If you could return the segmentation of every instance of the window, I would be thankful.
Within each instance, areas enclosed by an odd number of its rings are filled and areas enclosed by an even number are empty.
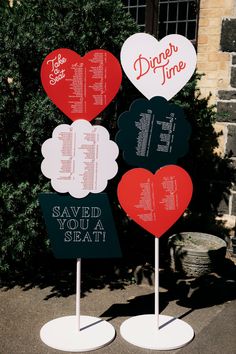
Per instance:
[[[146,4],[146,0],[125,0],[127,1],[123,1],[124,5],[124,7],[131,15],[139,26],[141,31],[145,31],[145,26]]]
[[[194,43],[196,42],[197,32],[198,8],[199,4],[199,0],[123,0],[124,6],[130,13],[140,27],[140,30],[153,34],[160,39],[169,34],[176,33],[186,36],[189,39]]]
[[[169,34],[173,33],[177,33],[187,37],[189,40],[196,41],[197,16],[197,1],[191,0],[159,0],[159,17],[158,26],[159,30],[158,37],[161,38]]]

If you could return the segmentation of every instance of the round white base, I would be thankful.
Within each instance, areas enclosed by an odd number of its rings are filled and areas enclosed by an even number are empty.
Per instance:
[[[123,322],[120,328],[120,332],[122,337],[128,342],[139,347],[148,349],[161,350],[170,350],[179,348],[185,345],[191,341],[194,336],[194,332],[191,326],[185,322],[176,318],[169,316],[159,315],[159,330],[157,329],[156,316],[154,315],[142,315],[138,316],[132,317],[131,318]]]
[[[49,346],[56,349],[64,351],[77,352],[94,350],[102,347],[110,343],[114,339],[115,335],[115,330],[113,326],[109,323],[99,318],[88,316],[80,316],[80,326],[81,330],[77,332],[76,325],[76,316],[65,316],[52,320],[47,323],[41,328],[40,335],[42,341]]]

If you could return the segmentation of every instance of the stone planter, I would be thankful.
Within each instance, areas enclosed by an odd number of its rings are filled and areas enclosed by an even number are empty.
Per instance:
[[[226,252],[226,242],[218,237],[208,234],[196,232],[182,232],[184,233],[175,234],[170,237],[168,243],[169,243],[171,262],[171,267],[174,271],[178,271],[182,273],[188,277],[198,277],[218,270],[223,264]]]

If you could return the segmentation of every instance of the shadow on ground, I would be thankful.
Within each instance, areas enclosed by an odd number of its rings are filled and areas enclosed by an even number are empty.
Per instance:
[[[146,314],[151,314],[155,312],[154,309],[154,293],[151,294],[138,296],[131,298],[127,300],[127,303],[121,303],[112,305],[110,308],[100,315],[100,317],[109,317],[109,321],[117,317],[127,317]],[[160,312],[163,311],[168,304],[168,298],[165,293],[160,293],[160,298],[159,296],[160,304],[160,309],[159,307]]]
[[[176,301],[178,305],[189,309],[178,316],[179,319],[183,318],[193,311],[202,308],[209,307],[227,302],[236,299],[236,268],[233,262],[227,260],[225,267],[226,274],[219,274],[213,273],[194,279],[181,278],[178,274],[167,272],[163,270],[160,271],[160,285],[162,290],[159,294],[160,308],[161,313],[170,301]],[[151,294],[139,296],[129,299],[127,303],[120,303],[112,305],[110,308],[100,315],[100,317],[107,317],[111,320],[117,317],[128,317],[138,315],[154,313],[154,293]],[[150,279],[150,274],[146,282],[148,283]],[[167,291],[163,291],[164,287]]]
[[[221,272],[215,273],[210,273],[197,278],[183,278],[179,273],[169,273],[169,277],[163,274],[163,280],[162,285],[168,289],[168,301],[176,300],[178,305],[188,308],[195,309],[213,306],[227,302],[236,299],[236,265],[229,259],[225,259]]]
[[[220,273],[213,273],[197,278],[185,278],[176,272],[174,273],[168,270],[160,269],[159,278],[160,287],[164,290],[164,293],[160,292],[160,308],[164,309],[168,302],[175,301],[180,305],[187,308],[194,309],[208,307],[223,303],[231,300],[236,299],[236,265],[229,259],[225,259],[225,262]],[[153,287],[154,283],[154,271],[152,265],[148,264],[141,265],[133,269],[122,268],[122,263],[117,268],[117,261],[111,260],[99,260],[99,268],[98,265],[98,260],[83,260],[81,277],[82,281],[81,292],[82,297],[95,289],[100,289],[107,287],[112,291],[119,289],[124,289],[132,283],[143,284],[148,287]],[[67,297],[75,293],[76,283],[76,260],[67,261],[55,260],[55,262],[49,264],[35,273],[6,279],[1,284],[2,291],[6,291],[16,286],[21,287],[24,292],[35,287],[41,289],[52,287],[45,300],[55,297]],[[126,304],[114,304],[108,311],[106,316],[113,318],[117,316],[131,316],[136,314],[149,313],[153,313],[154,299],[154,294],[133,298]]]
[[[50,259],[50,262],[44,261],[36,271],[32,272],[17,273],[7,277],[0,282],[0,288],[6,291],[15,287],[16,286],[20,287],[24,291],[26,291],[36,287],[40,289],[51,287],[50,293],[45,300],[48,300],[53,297],[67,297],[75,293],[76,285],[76,260],[62,260]],[[121,267],[117,267],[117,260],[102,260],[82,260],[81,281],[81,295],[82,297],[94,289],[101,289],[108,286],[111,291],[117,289],[124,289],[127,284],[131,284],[133,281],[132,275],[128,270]]]

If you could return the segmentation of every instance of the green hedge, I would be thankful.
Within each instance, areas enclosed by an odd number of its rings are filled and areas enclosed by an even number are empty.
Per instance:
[[[42,176],[40,169],[42,158],[40,149],[43,142],[50,137],[54,128],[61,123],[71,124],[69,120],[50,102],[41,86],[39,73],[42,62],[46,55],[53,50],[62,47],[70,48],[82,55],[95,48],[105,48],[118,57],[122,43],[130,35],[138,30],[130,16],[124,12],[121,1],[111,0],[30,0],[14,1],[14,6],[10,8],[8,0],[1,0],[0,5],[0,83],[1,90],[0,101],[1,152],[0,165],[1,181],[0,198],[1,208],[0,212],[1,238],[0,270],[6,274],[17,271],[33,269],[46,257],[50,256],[47,237],[37,199],[39,193],[50,189],[47,179]],[[199,76],[195,75],[175,99],[184,108],[193,128],[189,154],[179,162],[192,175],[195,191],[187,218],[176,225],[182,232],[186,227],[191,231],[198,228],[202,231],[215,230],[215,217],[220,200],[228,195],[233,175],[229,159],[217,156],[214,152],[217,142],[217,136],[211,124],[215,121],[215,112],[213,107],[208,107],[208,99],[200,99],[199,92],[196,88]],[[125,257],[132,253],[136,263],[145,261],[150,255],[144,253],[144,243],[150,240],[140,228],[127,220],[117,204],[116,189],[119,178],[128,168],[120,158],[119,175],[109,184],[108,191],[111,196],[121,240],[125,250]],[[113,104],[109,106],[102,116],[110,118],[103,121],[114,137],[116,129],[116,112],[120,113],[126,110],[135,97],[142,97],[124,77],[121,91]],[[136,233],[137,239],[133,240]]]
[[[98,48],[103,48],[108,50],[118,57],[121,45],[130,34],[137,32],[136,25],[128,14],[124,12],[121,1],[111,0],[30,0],[14,1],[14,6],[10,8],[8,0],[2,0],[0,4],[0,83],[1,90],[0,101],[1,153],[0,165],[1,181],[0,199],[2,207],[0,212],[1,234],[0,270],[6,272],[34,267],[38,259],[45,256],[49,247],[37,201],[38,194],[50,188],[46,178],[41,175],[40,164],[42,160],[41,151],[41,144],[51,136],[53,129],[60,123],[72,123],[48,99],[42,87],[40,80],[40,68],[45,56],[55,49],[62,47],[69,48],[83,55],[88,51]]]

